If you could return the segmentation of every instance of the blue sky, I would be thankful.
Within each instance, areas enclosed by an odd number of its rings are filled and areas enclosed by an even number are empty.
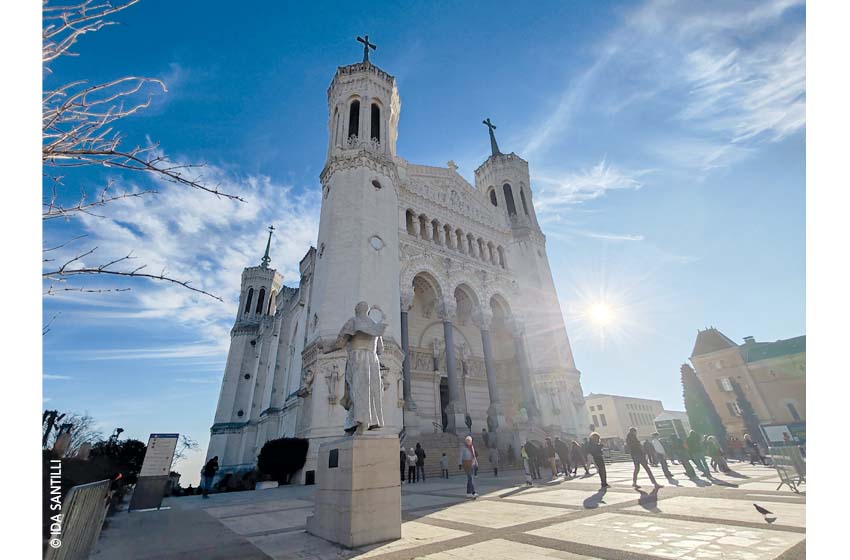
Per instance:
[[[362,51],[354,36],[367,33],[378,46],[372,61],[397,77],[402,106],[397,153],[412,162],[441,166],[453,159],[468,181],[490,150],[483,118],[493,119],[501,151],[514,151],[529,161],[535,200],[584,391],[660,398],[668,408],[682,408],[678,370],[689,354],[698,328],[714,325],[736,341],[749,334],[767,341],[805,334],[805,8],[800,2],[537,2],[531,7],[514,2],[301,3],[143,2],[118,15],[119,24],[83,38],[76,49],[80,56],[55,62],[44,86],[84,78],[97,83],[130,74],[164,79],[169,92],[155,96],[149,109],[121,123],[129,145],[156,141],[174,160],[206,163],[204,179],[248,200],[243,204],[96,168],[66,174],[70,192],[94,191],[112,177],[123,190],[158,188],[159,195],[132,199],[82,219],[45,227],[45,246],[85,233],[65,254],[95,247],[101,261],[131,252],[152,270],[166,269],[225,299],[224,304],[176,287],[140,281],[128,292],[48,296],[44,301],[45,321],[59,313],[44,341],[45,407],[91,413],[108,433],[116,425],[142,440],[153,431],[185,432],[206,446],[223,370],[242,268],[260,261],[267,224],[276,224],[271,260],[291,286],[297,282],[297,262],[316,239],[320,182],[327,141],[326,89],[337,66],[359,61]],[[615,318],[603,332],[585,318],[586,307],[598,300],[612,306]],[[193,481],[202,458],[199,452],[177,468]],[[78,287],[109,288],[120,284],[92,277]]]

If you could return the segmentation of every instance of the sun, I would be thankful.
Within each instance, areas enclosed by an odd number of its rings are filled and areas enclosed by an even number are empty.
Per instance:
[[[593,303],[589,308],[588,313],[589,317],[592,322],[600,326],[607,326],[613,319],[613,310],[607,303]]]

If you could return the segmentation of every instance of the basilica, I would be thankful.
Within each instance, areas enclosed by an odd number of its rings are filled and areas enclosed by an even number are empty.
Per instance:
[[[282,437],[306,438],[310,442],[307,462],[297,481],[312,483],[319,444],[342,436],[345,411],[341,404],[346,355],[331,345],[359,302],[368,302],[370,317],[386,324],[380,361],[383,385],[384,433],[397,433],[403,441],[453,442],[457,435],[488,430],[493,445],[517,450],[526,437],[585,438],[589,427],[582,391],[546,253],[546,241],[537,221],[527,162],[515,153],[501,153],[489,118],[484,123],[489,130],[491,154],[475,171],[475,185],[462,178],[453,162],[441,167],[413,164],[395,153],[401,102],[394,77],[370,62],[367,36],[363,61],[338,68],[328,89],[328,158],[321,174],[322,198],[318,238],[300,262],[300,278],[285,279],[298,287],[290,287],[270,264],[271,231],[263,260],[242,272],[241,293],[207,455],[219,457],[222,474],[252,469],[265,441]]]

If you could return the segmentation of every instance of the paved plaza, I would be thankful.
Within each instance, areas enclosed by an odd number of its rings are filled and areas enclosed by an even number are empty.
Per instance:
[[[778,491],[779,480],[773,468],[733,462],[734,475],[717,474],[714,480],[689,481],[680,467],[672,466],[675,481],[665,481],[658,468],[653,470],[664,487],[654,493],[645,473],[639,479],[640,489],[631,488],[631,463],[622,463],[608,466],[610,489],[600,492],[598,477],[535,481],[535,487],[527,488],[519,471],[508,471],[498,479],[486,472],[477,478],[478,500],[466,499],[464,476],[402,485],[402,539],[349,551],[305,533],[306,518],[312,511],[313,486],[295,486],[263,491],[217,494],[207,501],[198,496],[166,499],[167,510],[116,514],[104,530],[93,558],[98,560],[169,559],[382,559],[424,558],[429,560],[604,559],[643,559],[647,558],[749,560],[805,558],[805,483],[798,495],[785,487]],[[768,520],[755,510],[754,502],[774,513]]]

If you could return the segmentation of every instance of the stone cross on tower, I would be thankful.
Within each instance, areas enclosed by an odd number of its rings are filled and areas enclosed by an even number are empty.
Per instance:
[[[356,40],[364,44],[364,54],[363,63],[370,63],[369,58],[369,49],[376,50],[376,45],[369,42],[369,36],[365,34],[365,38],[357,35]]]
[[[269,235],[266,248],[265,247],[265,252],[261,262],[262,262],[261,266],[264,268],[268,268],[268,265],[270,261],[269,250],[270,252],[270,243],[273,232],[275,229],[273,225],[270,225],[268,229],[269,231]]]
[[[482,121],[488,128],[490,138],[492,155],[501,155],[495,138],[494,131],[497,127],[491,123],[490,119],[488,117],[486,120]]]

